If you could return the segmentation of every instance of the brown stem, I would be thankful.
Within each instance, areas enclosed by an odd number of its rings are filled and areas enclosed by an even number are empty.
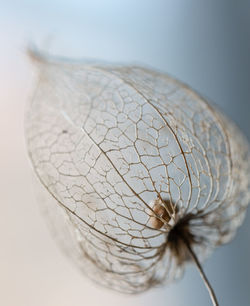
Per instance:
[[[196,255],[192,249],[189,242],[183,237],[182,238],[182,239],[186,246],[189,252],[189,253],[197,267],[201,277],[203,280],[206,286],[213,304],[213,306],[219,306],[215,293],[208,280],[198,259]]]

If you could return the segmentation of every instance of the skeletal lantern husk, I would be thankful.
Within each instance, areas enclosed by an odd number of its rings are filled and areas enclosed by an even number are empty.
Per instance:
[[[40,198],[54,235],[69,256],[73,258],[84,273],[98,283],[123,292],[136,293],[179,277],[188,257],[178,244],[171,244],[169,238],[172,229],[185,220],[192,247],[201,261],[217,246],[231,240],[242,221],[249,199],[250,149],[245,138],[233,123],[188,87],[168,76],[145,68],[88,64],[52,59],[33,53],[39,73],[36,89],[27,111],[25,123],[28,152],[34,169],[42,189]]]

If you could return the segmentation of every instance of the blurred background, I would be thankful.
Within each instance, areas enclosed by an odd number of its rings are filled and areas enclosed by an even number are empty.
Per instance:
[[[232,117],[250,139],[250,1],[184,0],[126,0],[36,0],[0,0],[0,173],[1,209],[0,220],[0,304],[6,306],[36,306],[129,305],[186,306],[211,305],[207,292],[194,266],[188,266],[182,280],[169,286],[153,290],[138,296],[125,296],[96,287],[79,273],[75,267],[59,250],[50,235],[36,203],[31,180],[31,172],[25,149],[23,126],[23,116],[26,102],[32,93],[34,74],[33,68],[24,51],[28,43],[32,41],[40,48],[55,54],[80,58],[93,58],[111,61],[141,63],[167,72],[188,84],[217,105],[230,117]],[[220,305],[231,306],[250,306],[250,209],[244,223],[233,242],[216,250],[214,254],[205,262],[204,268],[217,294]]]

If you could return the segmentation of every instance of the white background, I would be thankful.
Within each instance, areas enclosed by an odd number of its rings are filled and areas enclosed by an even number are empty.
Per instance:
[[[25,54],[25,48],[30,41],[35,42],[38,46],[55,54],[76,57],[88,57],[112,61],[144,63],[173,75],[190,85],[204,96],[220,106],[223,111],[236,121],[249,137],[250,133],[249,117],[250,113],[250,1],[162,0],[99,0],[70,0],[6,1],[0,0],[0,196],[0,306],[38,306],[129,305],[186,306],[211,305],[206,291],[194,266],[188,267],[182,280],[166,288],[156,289],[138,296],[125,296],[96,287],[81,275],[73,265],[63,256],[51,237],[41,216],[32,189],[30,167],[26,154],[23,131],[23,120],[24,108],[32,89],[33,69]],[[221,305],[230,306],[250,306],[250,212],[233,242],[216,250],[204,266],[210,280],[214,287]]]

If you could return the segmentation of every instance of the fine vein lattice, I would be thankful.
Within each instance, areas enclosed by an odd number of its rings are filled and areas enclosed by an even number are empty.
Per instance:
[[[201,261],[217,245],[228,242],[234,235],[237,228],[242,222],[249,197],[250,154],[247,142],[235,125],[186,86],[167,76],[144,68],[74,63],[52,60],[33,54],[39,69],[39,80],[26,116],[26,136],[29,155],[35,172],[44,188],[41,197],[55,236],[68,254],[90,278],[103,285],[124,292],[133,293],[140,292],[164,282],[168,282],[180,276],[185,263],[193,258],[187,244]]]

